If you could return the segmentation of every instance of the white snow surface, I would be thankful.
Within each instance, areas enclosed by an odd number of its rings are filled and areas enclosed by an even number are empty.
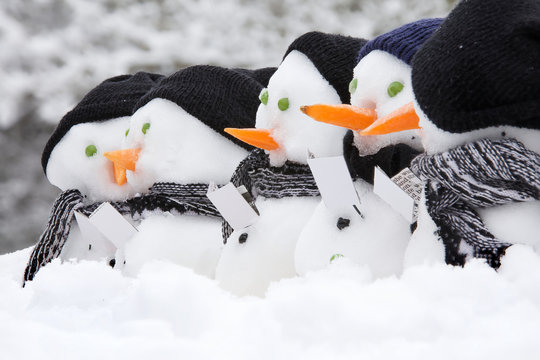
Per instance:
[[[143,267],[136,277],[128,277],[100,262],[61,263],[56,260],[41,270],[34,281],[21,288],[21,276],[30,248],[0,257],[0,347],[4,359],[135,359],[183,357],[191,359],[296,359],[300,358],[321,359],[510,359],[537,359],[540,320],[540,256],[527,247],[517,246],[509,249],[498,273],[479,261],[472,261],[463,268],[438,264],[409,267],[400,277],[392,276],[374,281],[368,269],[341,258],[321,270],[271,284],[264,298],[234,296],[221,289],[215,282],[186,268],[162,261],[150,262]]]

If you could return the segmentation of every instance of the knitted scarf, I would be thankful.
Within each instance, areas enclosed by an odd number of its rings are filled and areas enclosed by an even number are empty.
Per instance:
[[[149,193],[119,202],[111,202],[112,206],[122,214],[138,220],[147,211],[156,211],[216,217],[220,217],[219,213],[206,196],[208,184],[200,184],[156,183],[150,188]],[[84,204],[84,198],[80,191],[71,189],[62,192],[54,202],[46,228],[33,250],[24,273],[24,281],[31,281],[40,268],[59,256],[69,235],[72,221],[75,211],[79,211],[88,217],[102,202],[96,202],[88,204]]]
[[[469,256],[486,259],[489,265],[497,269],[500,265],[500,258],[511,244],[500,241],[487,229],[475,209],[495,206],[515,202],[531,201],[540,199],[540,156],[524,147],[521,143],[513,139],[492,140],[484,139],[435,155],[420,155],[411,162],[411,169],[416,175],[426,182],[425,195],[428,212],[438,227],[438,233],[445,246],[446,263],[454,265],[463,265]]]
[[[288,161],[281,167],[276,167],[270,166],[269,157],[262,149],[255,149],[238,165],[230,181],[237,187],[242,185],[246,187],[253,199],[255,199],[259,196],[277,199],[287,197],[308,197],[320,195],[318,188],[308,165],[301,164]],[[232,227],[224,220],[222,226],[222,234],[224,243],[226,243],[228,238],[233,231]]]

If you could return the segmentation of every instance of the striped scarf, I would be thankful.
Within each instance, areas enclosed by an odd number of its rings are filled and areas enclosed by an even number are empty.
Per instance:
[[[262,149],[255,149],[239,164],[230,180],[236,187],[244,185],[254,200],[259,196],[277,199],[287,197],[304,197],[319,196],[320,194],[314,178],[308,165],[300,164],[287,161],[282,167],[274,167],[270,166],[269,157]],[[233,231],[232,227],[224,220],[222,226],[222,234],[224,243],[226,243],[228,238]]]
[[[438,227],[438,233],[445,246],[446,263],[454,265],[463,265],[470,256],[486,259],[489,265],[497,269],[500,265],[500,258],[511,244],[500,241],[487,229],[475,209],[495,206],[515,202],[540,200],[540,156],[524,147],[521,143],[513,139],[490,140],[484,139],[442,153],[430,156],[425,154],[419,156],[412,161],[411,168],[416,175],[426,182],[425,191],[426,204],[428,212]]]
[[[150,188],[149,193],[119,202],[111,202],[112,206],[122,214],[137,219],[143,216],[146,211],[153,211],[168,212],[179,214],[200,215],[220,218],[220,214],[206,196],[208,184],[201,184],[156,183]],[[79,211],[88,217],[102,202],[85,204],[83,195],[77,190],[70,189],[62,192],[54,202],[46,228],[33,250],[24,273],[24,281],[31,281],[40,268],[59,256],[69,235],[75,211]]]

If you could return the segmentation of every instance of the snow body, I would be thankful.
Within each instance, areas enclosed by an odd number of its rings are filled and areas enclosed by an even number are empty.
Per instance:
[[[373,186],[360,178],[353,182],[360,200],[361,217],[352,207],[337,212],[327,209],[322,200],[311,218],[302,231],[297,244],[295,256],[295,265],[298,273],[302,274],[328,266],[332,257],[339,254],[359,264],[367,265],[375,278],[401,274],[404,254],[410,235],[410,227],[406,220],[373,192]],[[354,70],[354,79],[357,79],[357,88],[351,94],[351,105],[375,110],[379,118],[412,101],[413,96],[410,78],[411,67],[398,58],[384,51],[373,50],[358,63]],[[394,134],[375,136],[361,136],[354,132],[354,146],[361,156],[374,154],[383,147],[394,144],[404,143],[419,150],[421,147],[418,136],[412,130]],[[391,98],[387,91],[388,86],[397,80],[404,85],[402,91]],[[340,218],[350,221],[346,227],[338,228]]]
[[[525,244],[533,247],[536,251],[540,251],[540,222],[540,201],[531,201],[527,202],[518,202],[487,208],[477,209],[480,217],[488,229],[497,239],[512,244]],[[427,154],[435,154],[485,138],[494,139],[513,138],[523,143],[526,148],[540,154],[540,131],[531,129],[520,128],[509,126],[496,126],[460,133],[451,133],[438,128],[425,114],[418,103],[414,101],[415,110],[419,117],[419,124],[422,129],[419,133],[424,147]],[[419,207],[418,227],[412,236],[406,253],[405,266],[411,266],[428,261],[445,262],[444,247],[435,232],[436,226],[427,211],[423,198]]]
[[[271,282],[296,275],[294,260],[295,247],[299,234],[319,201],[319,197],[290,197],[278,199],[272,199],[258,196],[255,203],[261,215],[257,222],[246,229],[236,230],[230,235],[224,248],[216,272],[216,278],[222,287],[238,295],[254,295],[263,296]],[[307,104],[326,103],[337,104],[342,103],[336,91],[320,73],[306,55],[294,49],[288,54],[269,81],[267,104],[261,103],[257,112],[256,127],[260,129],[271,129],[273,138],[279,145],[279,149],[269,151],[270,162],[271,166],[282,166],[287,160],[307,165],[308,150],[317,156],[336,156],[342,154],[341,142],[346,130],[324,124],[316,123],[300,111],[300,106]],[[278,103],[281,98],[289,98],[289,107],[285,110],[279,110]],[[243,233],[249,235],[244,243],[239,243]]]
[[[115,183],[113,175],[113,165],[103,154],[109,151],[116,150],[123,140],[124,134],[129,125],[129,116],[97,122],[82,123],[72,127],[55,147],[51,153],[47,166],[47,177],[51,184],[55,185],[63,191],[70,189],[77,189],[91,201],[122,200],[134,194],[133,188],[128,184],[119,186]],[[93,156],[86,155],[86,147],[94,145],[97,151]]]
[[[224,137],[172,101],[160,98],[155,98],[137,110],[131,118],[128,132],[124,140],[123,149],[140,148],[139,158],[134,171],[127,171],[127,181],[138,192],[145,193],[152,184],[159,182],[170,182],[182,184],[199,183],[207,184],[212,181],[223,184],[227,182],[238,163],[247,155],[247,151]],[[206,216],[174,215],[164,213],[146,214],[139,227],[139,232],[125,245],[125,254],[126,262],[124,272],[134,276],[146,262],[153,260],[165,260],[191,268],[198,273],[213,278],[222,247],[221,228],[221,219]],[[144,124],[150,124],[144,133]]]
[[[117,185],[114,180],[112,162],[103,156],[105,152],[116,150],[123,139],[125,131],[129,126],[130,117],[126,116],[97,122],[82,123],[71,127],[52,151],[47,166],[47,177],[52,184],[64,191],[70,189],[78,189],[90,201],[106,201],[123,200],[133,195],[135,191],[129,184]],[[110,259],[114,257],[116,249],[109,241],[99,237],[88,238],[82,235],[77,225],[72,224],[72,230],[63,250],[60,256],[63,261],[74,258],[91,260]],[[86,151],[87,147],[92,145],[96,147],[96,153],[88,157]]]

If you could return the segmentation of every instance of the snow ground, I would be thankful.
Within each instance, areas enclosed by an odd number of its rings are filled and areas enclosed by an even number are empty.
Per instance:
[[[369,270],[341,258],[322,270],[272,284],[264,298],[233,296],[218,287],[216,282],[184,268],[165,262],[147,263],[136,278],[127,277],[100,262],[61,263],[57,260],[41,270],[34,281],[21,288],[20,279],[30,248],[0,257],[0,347],[3,359],[136,359],[180,357],[190,359],[363,359],[538,359],[540,326],[540,256],[527,247],[517,246],[510,249],[498,273],[477,260],[462,268],[438,264],[425,264],[407,269],[402,276],[372,280]]]

